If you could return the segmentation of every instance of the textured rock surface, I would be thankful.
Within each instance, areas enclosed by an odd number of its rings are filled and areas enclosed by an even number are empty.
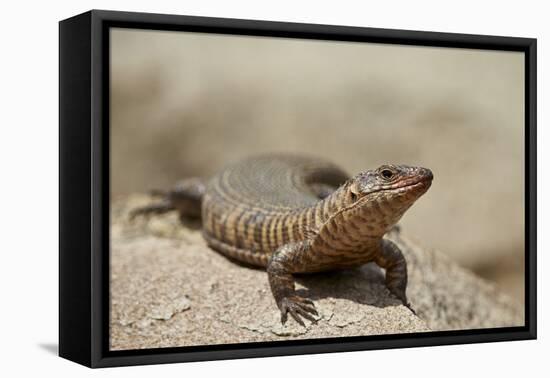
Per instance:
[[[300,293],[314,300],[319,313],[318,321],[303,328],[290,319],[285,326],[281,325],[278,311],[270,292],[265,271],[237,265],[207,247],[196,224],[182,225],[175,213],[128,221],[128,210],[151,200],[145,196],[134,195],[114,202],[112,211],[111,242],[111,346],[113,350],[297,339],[419,332],[434,330],[466,329],[523,325],[523,307],[497,291],[494,286],[460,267],[438,252],[424,250],[402,235],[395,233],[389,237],[400,245],[409,263],[409,297],[418,317],[392,297],[384,286],[383,271],[373,264],[354,270],[299,277],[297,287]]]

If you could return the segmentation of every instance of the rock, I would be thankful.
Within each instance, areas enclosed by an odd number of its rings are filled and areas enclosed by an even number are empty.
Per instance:
[[[290,317],[285,325],[280,324],[280,316],[270,291],[265,271],[240,266],[207,247],[197,227],[182,226],[176,213],[171,213],[149,218],[143,217],[130,221],[127,214],[130,209],[150,201],[146,196],[133,195],[114,202],[112,210],[111,271],[111,349],[115,350],[316,338],[420,332],[435,330],[465,329],[524,325],[522,306],[495,290],[494,286],[460,267],[438,252],[419,248],[416,243],[396,232],[388,236],[401,247],[409,263],[409,280],[408,295],[417,316],[391,296],[384,284],[384,272],[373,263],[358,269],[297,277],[297,291],[315,301],[319,315],[314,323],[307,321],[303,328]]]
[[[151,319],[162,320],[168,320],[177,313],[182,312],[190,308],[190,304],[189,300],[185,297],[172,301],[163,303],[162,304],[152,308],[149,316]]]

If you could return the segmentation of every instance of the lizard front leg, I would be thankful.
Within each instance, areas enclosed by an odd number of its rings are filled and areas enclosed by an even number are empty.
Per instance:
[[[381,242],[380,252],[376,255],[375,263],[386,270],[386,275],[385,279],[386,285],[392,294],[402,301],[404,305],[414,312],[409,303],[406,296],[406,291],[408,278],[407,273],[407,266],[406,261],[402,253],[395,243],[389,240],[383,239]]]
[[[312,315],[318,315],[313,303],[311,300],[298,296],[295,291],[295,282],[292,274],[301,263],[303,256],[308,252],[311,247],[309,242],[305,242],[291,243],[284,245],[275,251],[268,263],[267,270],[271,290],[281,314],[281,320],[282,324],[286,324],[288,312],[300,325],[305,326],[300,316],[313,322],[315,319]]]

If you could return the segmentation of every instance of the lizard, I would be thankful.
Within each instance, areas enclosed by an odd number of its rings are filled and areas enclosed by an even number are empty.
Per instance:
[[[296,295],[294,275],[353,268],[372,262],[385,269],[385,283],[390,292],[414,312],[406,297],[407,279],[407,266],[405,258],[396,244],[384,237],[396,224],[411,205],[430,188],[434,176],[428,168],[389,164],[351,176],[333,163],[314,157],[281,154],[253,156],[228,166],[208,180],[193,177],[179,181],[172,189],[154,193],[163,197],[161,201],[132,210],[131,216],[162,213],[174,210],[178,211],[181,219],[198,218],[202,223],[202,234],[208,246],[235,261],[266,269],[271,291],[281,315],[281,322],[285,325],[289,314],[304,327],[303,318],[313,322],[318,314],[312,300]]]

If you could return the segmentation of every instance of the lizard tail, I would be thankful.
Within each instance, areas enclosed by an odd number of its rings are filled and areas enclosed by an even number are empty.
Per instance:
[[[204,180],[199,178],[188,178],[180,181],[171,189],[167,190],[155,190],[151,191],[151,195],[157,197],[161,197],[160,201],[132,210],[130,214],[131,220],[137,216],[161,214],[167,212],[177,210],[182,221],[187,219],[196,220],[201,220],[201,211],[202,201],[206,188],[206,184]]]

